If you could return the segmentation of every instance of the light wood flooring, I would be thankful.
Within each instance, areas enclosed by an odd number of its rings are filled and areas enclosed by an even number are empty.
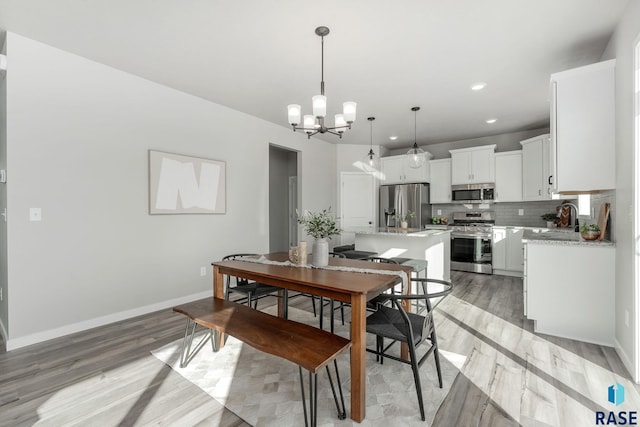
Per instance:
[[[594,410],[616,410],[606,400],[606,388],[617,380],[626,386],[626,410],[638,410],[640,406],[638,391],[613,349],[570,340],[534,334],[532,322],[523,318],[522,279],[453,272],[454,292],[438,307],[436,318],[442,354],[461,368],[448,396],[436,414],[434,425],[440,427],[463,426],[566,426],[595,424]],[[53,426],[134,426],[155,425],[246,426],[246,423],[150,354],[150,351],[182,337],[185,319],[167,309],[159,312],[9,352],[0,354],[0,426],[48,425]],[[296,298],[291,301],[296,308],[310,309],[309,298]],[[273,304],[273,300],[264,299],[263,306]]]

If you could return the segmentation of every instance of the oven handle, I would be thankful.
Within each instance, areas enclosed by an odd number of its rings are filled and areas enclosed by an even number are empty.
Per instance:
[[[484,235],[472,234],[458,233],[452,232],[451,236],[452,240],[454,238],[475,239],[491,239],[491,235]]]

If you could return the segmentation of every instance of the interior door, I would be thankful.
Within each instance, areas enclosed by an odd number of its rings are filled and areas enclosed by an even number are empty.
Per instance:
[[[343,172],[341,175],[341,226],[344,231],[354,231],[360,229],[367,229],[372,230],[375,226],[375,180],[372,174],[364,173],[351,173]]]

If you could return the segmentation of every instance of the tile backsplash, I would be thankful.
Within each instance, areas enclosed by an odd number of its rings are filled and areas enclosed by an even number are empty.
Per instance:
[[[546,213],[555,213],[557,208],[565,199],[556,200],[525,202],[482,204],[434,204],[432,207],[432,216],[448,217],[451,221],[453,212],[481,210],[491,210],[495,212],[496,220],[496,225],[536,227],[546,227],[546,222],[540,217]],[[615,191],[607,191],[591,195],[592,216],[579,216],[579,223],[597,223],[599,210],[603,203],[610,203],[610,214],[605,237],[608,240],[613,240],[611,219],[615,208]],[[569,200],[577,205],[577,199]],[[519,209],[523,209],[523,215],[519,215]],[[437,214],[439,209],[442,214]]]

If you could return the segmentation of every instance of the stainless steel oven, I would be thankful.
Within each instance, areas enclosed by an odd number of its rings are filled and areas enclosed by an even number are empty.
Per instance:
[[[495,221],[492,211],[483,211],[481,212],[455,212],[453,215],[453,223],[449,228],[451,231],[451,270],[465,271],[488,274],[492,274],[492,227]]]

